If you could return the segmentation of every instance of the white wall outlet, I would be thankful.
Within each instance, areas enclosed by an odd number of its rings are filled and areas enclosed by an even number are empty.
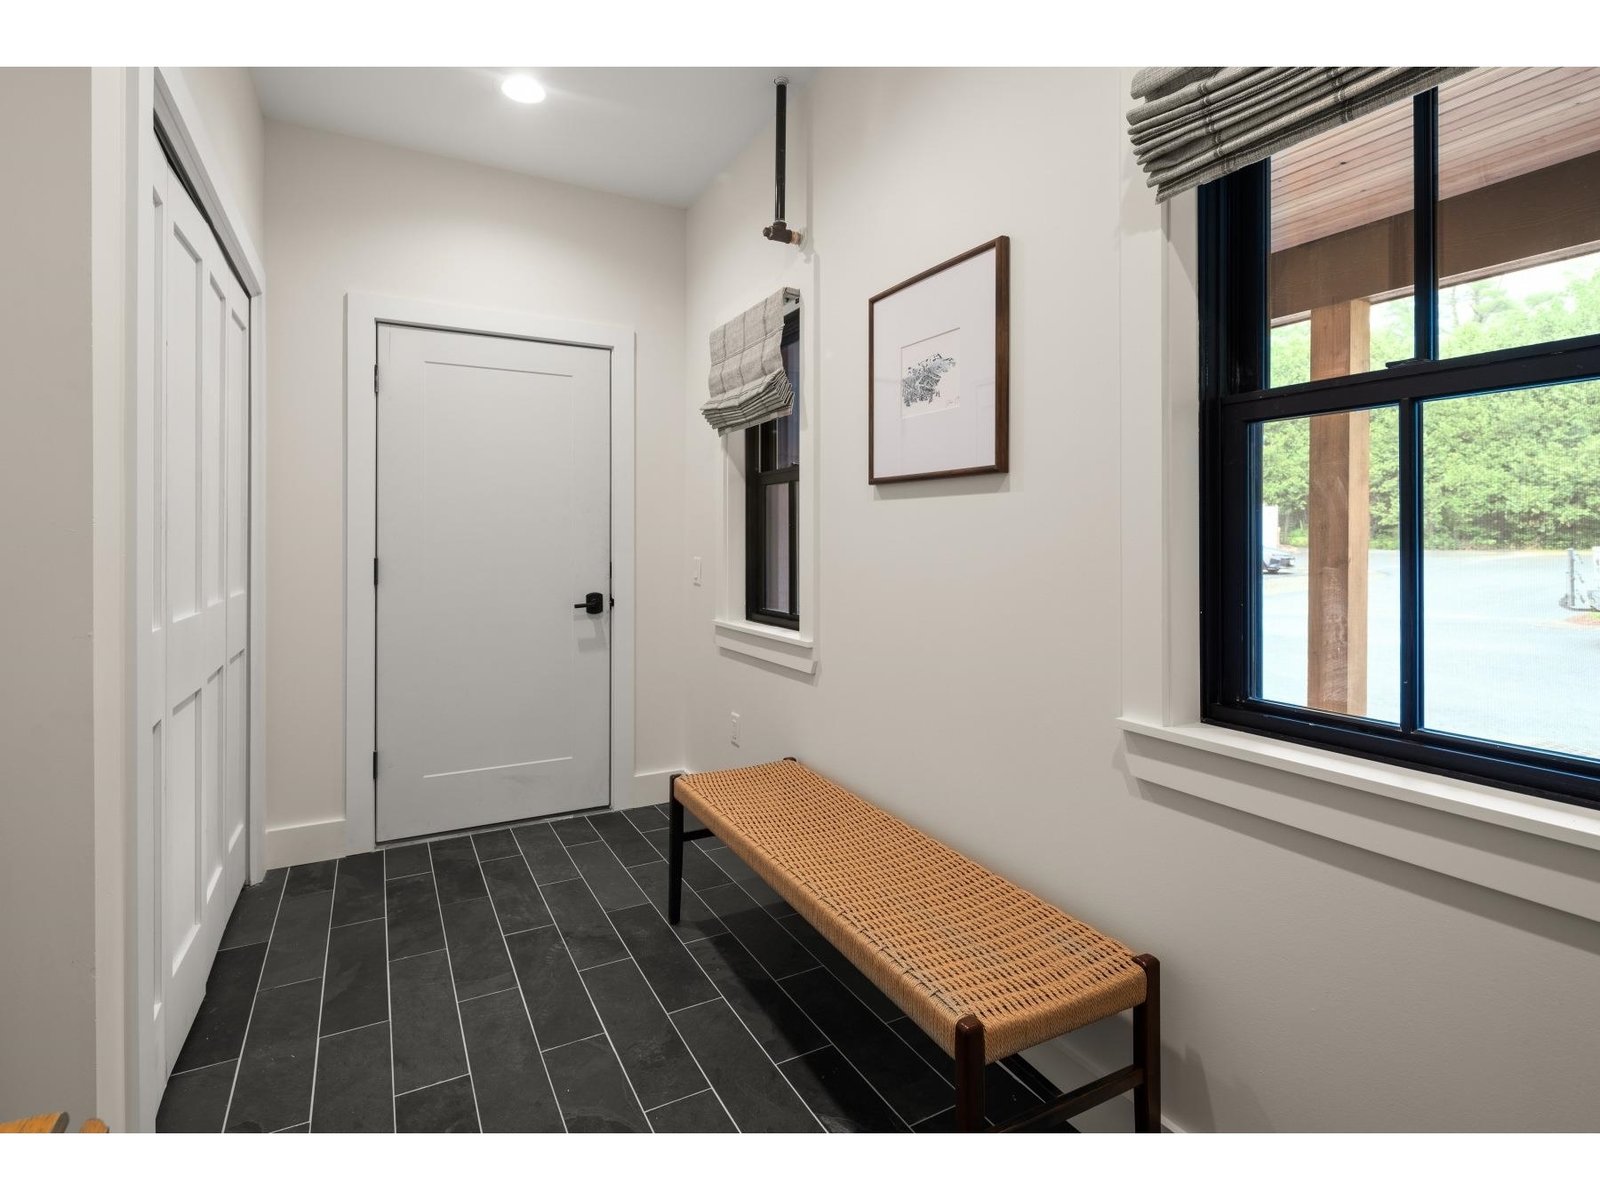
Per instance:
[[[740,718],[739,713],[735,712],[730,714],[730,736],[731,744],[738,747],[740,743]]]
[[[697,587],[701,586],[702,580],[702,559],[698,556],[692,557],[692,579],[693,585]]]

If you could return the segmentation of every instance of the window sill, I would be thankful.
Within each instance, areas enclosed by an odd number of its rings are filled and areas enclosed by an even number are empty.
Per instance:
[[[1128,769],[1137,779],[1590,919],[1600,921],[1600,867],[1592,853],[1600,848],[1600,812],[1198,722],[1173,726],[1122,717]]]
[[[719,649],[776,665],[801,674],[814,674],[818,655],[814,640],[795,631],[745,620],[714,618],[713,640]]]

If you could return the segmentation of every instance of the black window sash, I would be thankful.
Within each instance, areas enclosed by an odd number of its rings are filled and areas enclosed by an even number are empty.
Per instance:
[[[777,428],[780,417],[746,430],[745,452],[746,456],[746,620],[798,630],[798,464],[777,466]],[[786,485],[788,504],[788,586],[782,609],[767,606],[768,591],[766,528],[766,504],[769,486]],[[785,346],[798,342],[798,314],[786,316],[784,339]]]
[[[1269,387],[1270,163],[1254,164],[1200,189],[1201,603],[1202,714],[1205,721],[1600,808],[1600,763],[1523,746],[1445,733],[1423,727],[1422,420],[1428,400],[1510,391],[1600,377],[1600,334],[1443,360],[1438,357],[1438,266],[1437,241],[1438,96],[1436,89],[1413,99],[1415,357],[1385,369],[1277,388]],[[1399,724],[1261,700],[1259,549],[1261,540],[1259,486],[1262,421],[1391,407],[1399,414],[1400,700]]]

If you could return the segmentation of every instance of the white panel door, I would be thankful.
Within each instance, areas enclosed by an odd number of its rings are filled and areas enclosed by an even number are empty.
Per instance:
[[[196,1014],[220,938],[247,871],[245,832],[249,303],[201,213],[157,152],[158,173],[152,201],[156,218],[155,377],[152,403],[136,415],[137,585],[140,792],[151,815],[153,945],[145,949],[155,962],[153,1019],[162,1069],[170,1071]]]
[[[390,840],[608,804],[610,611],[609,578],[609,351],[506,338],[383,325],[379,327],[377,603],[377,838]],[[586,594],[599,593],[600,612],[585,610]]]

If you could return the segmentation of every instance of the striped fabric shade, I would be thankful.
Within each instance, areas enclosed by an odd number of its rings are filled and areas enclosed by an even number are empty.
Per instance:
[[[786,303],[800,294],[793,289],[780,289],[762,302],[712,332],[710,342],[709,398],[700,409],[711,427],[719,433],[735,432],[790,413],[794,398],[784,366],[781,347]]]
[[[1464,67],[1151,67],[1137,72],[1131,90],[1136,106],[1128,112],[1129,133],[1139,162],[1161,201],[1265,158],[1280,150],[1381,107],[1425,91],[1472,68]]]

